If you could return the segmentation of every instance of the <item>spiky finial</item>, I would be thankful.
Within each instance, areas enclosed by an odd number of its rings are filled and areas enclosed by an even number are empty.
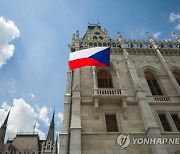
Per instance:
[[[152,37],[147,31],[146,33],[147,37],[150,39],[152,39]]]
[[[2,128],[3,127],[7,127],[8,117],[9,119],[10,109],[6,117],[4,122],[1,127]]]
[[[0,144],[1,146],[4,142],[5,137],[6,133],[7,125],[10,112],[11,111],[9,111],[5,119],[5,120],[0,129]]]
[[[48,134],[46,140],[51,140],[54,144],[54,121],[55,109],[54,109],[52,118],[49,129]]]
[[[174,36],[179,43],[180,41],[180,37],[174,32],[173,31],[172,36]]]

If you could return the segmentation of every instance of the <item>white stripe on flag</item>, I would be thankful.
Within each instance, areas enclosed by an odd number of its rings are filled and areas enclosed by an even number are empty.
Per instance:
[[[70,56],[69,61],[70,61],[83,58],[87,58],[91,56],[96,53],[98,53],[98,52],[103,50],[109,47],[93,47],[95,48],[90,48],[77,51],[70,53]]]

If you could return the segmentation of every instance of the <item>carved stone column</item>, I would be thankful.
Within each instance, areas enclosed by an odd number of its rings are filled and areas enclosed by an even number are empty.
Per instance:
[[[93,76],[93,83],[94,93],[96,96],[97,93],[97,91],[98,87],[97,89],[96,78],[96,72],[95,71],[96,67],[94,66],[92,66]]]
[[[95,68],[97,67],[93,66],[92,65],[93,77],[93,86],[94,90],[93,88],[93,94],[96,95],[98,94],[97,90],[98,90],[96,82],[97,78],[96,80],[96,75]],[[95,98],[94,101],[94,112],[95,118],[98,118],[99,116],[99,107],[98,98]]]
[[[80,86],[80,68],[78,68],[73,71],[72,92],[72,105],[70,113],[71,117],[70,126],[70,138],[69,153],[72,154],[81,154],[81,120],[81,103]],[[79,33],[77,30],[76,34],[75,38],[76,38],[75,50],[79,50]]]
[[[151,109],[148,102],[148,99],[147,99],[143,90],[134,65],[131,59],[130,58],[129,54],[125,48],[124,49],[124,44],[121,36],[119,33],[119,38],[118,38],[122,48],[123,48],[123,55],[126,62],[127,66],[131,81],[132,81],[135,92],[135,97],[138,102],[138,105],[141,116],[143,121],[144,127],[147,133],[147,136],[150,137],[154,138],[157,137],[161,137],[161,133],[160,132],[159,127],[154,117]],[[166,147],[163,145],[151,145],[151,152],[154,154],[160,154],[158,153],[168,154]]]
[[[160,61],[167,73],[167,75],[168,75],[171,82],[176,90],[178,94],[179,97],[180,95],[180,90],[179,85],[171,71],[162,55],[156,45],[152,39],[152,38],[149,34],[148,32],[146,33],[148,37],[151,44],[156,51],[158,57]]]
[[[65,99],[64,106],[64,114],[62,128],[60,134],[60,154],[66,154],[68,153],[69,137],[69,131],[70,117],[70,113],[69,115],[70,111],[71,97],[71,89],[72,75],[72,71],[69,70],[67,73],[67,83],[66,90],[64,98]]]
[[[72,104],[71,118],[70,135],[70,154],[81,154],[81,128],[82,130],[81,125],[81,107],[80,105],[81,103],[80,90],[78,86],[79,85],[75,85],[73,89]]]

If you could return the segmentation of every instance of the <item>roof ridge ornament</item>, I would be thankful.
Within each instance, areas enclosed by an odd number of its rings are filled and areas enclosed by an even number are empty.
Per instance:
[[[97,24],[92,24],[88,22],[88,26],[100,26],[100,25],[99,21]]]
[[[172,36],[174,36],[176,38],[177,42],[180,42],[180,36],[179,36],[174,32],[170,34],[172,34]]]

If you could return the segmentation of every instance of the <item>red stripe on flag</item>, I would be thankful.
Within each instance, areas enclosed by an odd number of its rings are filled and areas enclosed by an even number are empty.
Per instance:
[[[95,66],[108,67],[102,63],[101,63],[98,61],[94,59],[90,58],[83,58],[81,59],[80,59],[69,61],[69,66],[71,70],[81,67],[86,66]]]

